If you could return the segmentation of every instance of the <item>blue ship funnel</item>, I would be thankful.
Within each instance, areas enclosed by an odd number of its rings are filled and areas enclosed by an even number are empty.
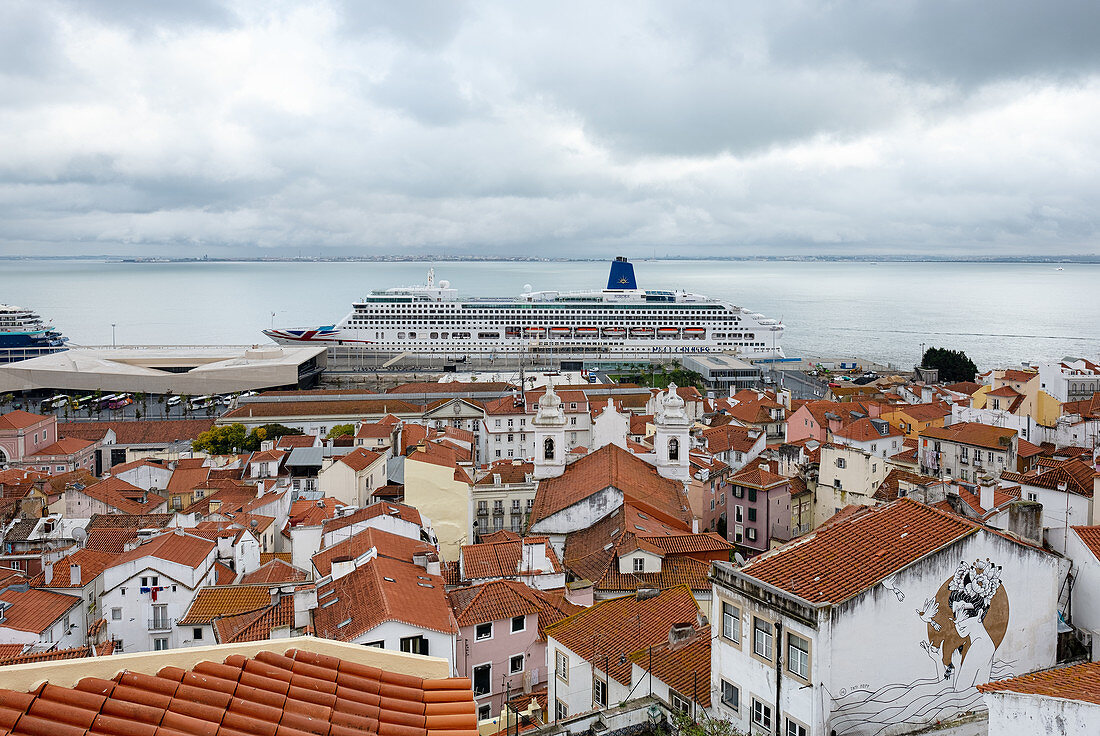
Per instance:
[[[637,288],[633,266],[626,258],[621,256],[612,261],[607,288],[609,290],[633,290]]]

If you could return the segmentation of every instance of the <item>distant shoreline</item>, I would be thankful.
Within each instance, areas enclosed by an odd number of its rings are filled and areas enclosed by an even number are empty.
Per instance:
[[[220,263],[424,263],[436,262],[535,263],[606,262],[609,258],[550,258],[425,254],[417,255],[340,256],[324,257],[244,257],[188,258],[128,257],[104,255],[88,256],[0,256],[0,261],[11,262],[70,261],[141,264]],[[1100,254],[1093,255],[1059,256],[986,257],[978,256],[862,255],[685,257],[668,256],[653,258],[631,258],[635,262],[659,261],[708,262],[761,262],[918,263],[1007,263],[1030,264],[1100,264]]]

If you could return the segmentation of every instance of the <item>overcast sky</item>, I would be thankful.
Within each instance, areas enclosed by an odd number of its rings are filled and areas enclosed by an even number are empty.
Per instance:
[[[889,0],[878,2],[450,2],[335,0],[311,3],[123,0],[6,0],[0,4],[0,254],[296,255],[436,252],[581,256],[836,253],[1100,253],[1100,2]]]

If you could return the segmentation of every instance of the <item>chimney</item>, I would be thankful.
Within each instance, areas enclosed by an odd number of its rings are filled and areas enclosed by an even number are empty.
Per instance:
[[[994,493],[998,483],[989,475],[984,475],[979,480],[980,486],[979,503],[981,507],[987,511],[991,510],[995,506]]]
[[[81,585],[81,566],[78,564],[70,564],[70,587],[77,587]]]
[[[44,561],[43,566],[44,575],[44,579],[45,585],[49,586],[52,582],[53,576],[53,567],[54,563],[51,561]]]
[[[339,557],[332,560],[330,576],[335,581],[349,574],[355,570],[355,559],[348,557]]]
[[[1022,540],[1038,545],[1042,545],[1043,537],[1043,532],[1041,524],[1042,504],[1036,501],[1015,500],[1008,507],[1009,517],[1007,530]]]

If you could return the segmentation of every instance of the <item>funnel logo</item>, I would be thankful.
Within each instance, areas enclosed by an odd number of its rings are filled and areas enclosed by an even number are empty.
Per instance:
[[[627,278],[622,276],[619,280],[620,285],[621,284],[628,284],[629,282]]]

